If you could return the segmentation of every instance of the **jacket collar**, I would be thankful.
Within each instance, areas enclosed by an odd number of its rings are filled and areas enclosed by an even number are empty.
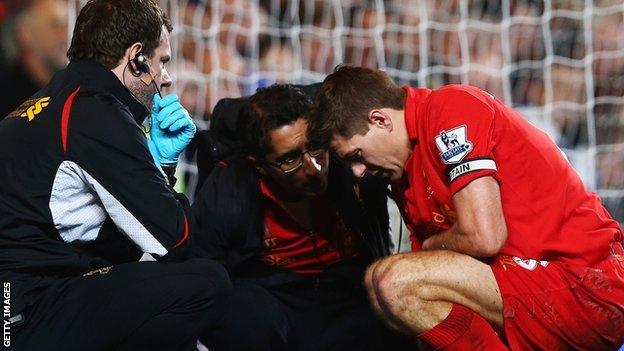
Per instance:
[[[132,95],[126,86],[124,86],[114,73],[108,68],[94,60],[85,59],[85,60],[72,61],[68,66],[68,70],[78,72],[82,78],[84,84],[92,90],[111,94],[123,104],[127,106],[138,124],[141,124],[148,115],[150,111]]]

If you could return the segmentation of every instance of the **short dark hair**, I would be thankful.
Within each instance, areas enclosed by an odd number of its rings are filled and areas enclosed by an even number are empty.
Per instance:
[[[154,0],[90,0],[81,10],[77,18],[70,47],[67,54],[70,61],[85,59],[93,59],[112,69],[118,65],[126,50],[134,43],[139,42],[143,45],[142,52],[148,57],[152,57],[154,50],[159,44],[163,24],[170,33],[173,28],[167,16]]]
[[[307,118],[306,114],[310,111],[312,103],[310,99],[296,87],[290,84],[275,84],[269,87],[260,89],[252,96],[241,110],[237,123],[237,130],[240,130],[242,143],[246,153],[260,159],[273,151],[269,133],[273,130],[293,123],[300,118]]]
[[[399,110],[403,110],[406,92],[400,87],[383,71],[362,67],[347,65],[338,65],[334,72],[326,77],[316,94],[314,105],[309,117],[309,139],[314,145],[325,147],[330,141],[333,134],[337,133],[345,137],[349,138],[356,134],[364,134],[369,130],[368,123],[368,112],[373,109],[380,108],[391,108]]]

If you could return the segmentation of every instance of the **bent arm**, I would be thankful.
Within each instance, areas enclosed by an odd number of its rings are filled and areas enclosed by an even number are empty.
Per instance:
[[[78,97],[73,107],[69,127],[67,165],[65,169],[81,176],[98,198],[107,216],[111,218],[119,231],[134,243],[142,252],[150,254],[158,260],[180,260],[186,257],[191,232],[194,222],[188,201],[184,195],[177,193],[167,185],[165,178],[157,169],[148,150],[145,136],[128,111],[114,101],[109,101],[97,96]]]
[[[486,176],[474,180],[454,195],[452,199],[457,215],[457,221],[451,228],[434,235],[425,240],[422,246],[424,250],[446,249],[466,254],[475,257],[490,257],[496,255],[501,249],[507,240],[507,230],[501,202],[500,189],[497,181],[492,176]]]

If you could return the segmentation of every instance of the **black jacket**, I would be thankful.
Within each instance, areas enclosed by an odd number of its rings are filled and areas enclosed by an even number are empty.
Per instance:
[[[4,72],[0,68],[0,80],[6,84],[10,84],[10,87],[5,86],[5,89],[3,89],[2,98],[0,102],[0,120],[1,120],[21,103],[40,89],[40,88],[32,79],[24,67],[24,66],[21,62],[7,68]]]
[[[263,285],[273,285],[303,278],[295,274],[266,266],[256,258],[262,247],[264,222],[263,215],[267,200],[261,192],[259,185],[259,174],[245,159],[237,157],[215,167],[197,194],[192,208],[198,225],[194,237],[197,249],[200,256],[216,259],[225,265],[233,279],[247,279]],[[348,168],[341,162],[332,157],[330,161],[328,191],[329,196],[344,219],[349,228],[362,237],[363,246],[360,250],[365,256],[356,269],[360,272],[353,278],[352,268],[336,267],[337,271],[343,270],[346,277],[360,280],[363,268],[373,260],[389,254],[389,220],[387,208],[386,185],[374,177],[366,177],[357,182]]]
[[[146,252],[160,260],[175,259],[188,245],[191,220],[190,208],[182,195],[174,193],[168,186],[164,177],[155,166],[146,144],[146,137],[138,125],[149,113],[110,70],[96,62],[87,60],[70,63],[67,68],[57,73],[49,84],[0,122],[0,276],[8,275],[25,280],[29,277],[62,277],[78,275],[103,266],[138,260]]]

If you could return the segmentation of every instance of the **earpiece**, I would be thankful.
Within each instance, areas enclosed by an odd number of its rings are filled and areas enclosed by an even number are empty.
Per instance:
[[[138,52],[132,60],[136,68],[135,74],[140,75],[140,73],[149,73],[152,71],[151,70],[146,57],[142,52]]]
[[[147,57],[141,52],[138,52],[132,60],[133,63],[136,69],[134,71],[131,67],[131,72],[135,77],[139,77],[143,73],[148,74],[151,78],[151,83],[155,88],[159,96],[162,98],[162,95],[158,86],[155,81],[154,77],[152,76],[151,69],[149,65]],[[148,82],[143,82],[146,84],[151,84]]]

